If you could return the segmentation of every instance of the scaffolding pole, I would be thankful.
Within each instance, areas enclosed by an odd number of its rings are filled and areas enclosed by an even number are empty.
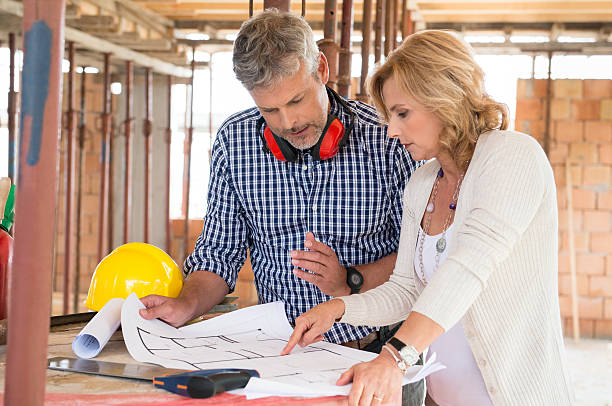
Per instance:
[[[189,200],[190,184],[191,154],[191,149],[192,145],[194,128],[193,125],[193,113],[194,91],[195,56],[195,48],[193,48],[191,65],[192,75],[190,81],[191,92],[189,102],[189,127],[185,138],[184,147],[183,196],[184,211],[185,215],[183,248],[184,258],[188,256],[190,250],[189,245]]]
[[[16,105],[15,76],[16,68],[15,64],[16,42],[15,33],[9,33],[9,82],[8,105],[8,139],[9,143],[8,158],[8,175],[12,182],[12,184],[16,184],[16,146],[15,142],[16,126]]]
[[[132,90],[133,84],[133,61],[126,61],[126,116],[124,124],[125,142],[125,171],[124,194],[124,219],[123,242],[128,244],[130,237],[131,210],[132,202],[131,191],[132,173],[132,132],[133,110],[133,94]]]
[[[74,262],[73,249],[73,228],[75,212],[74,202],[75,176],[75,170],[77,135],[77,112],[75,109],[75,100],[76,96],[75,85],[76,78],[75,53],[75,44],[71,41],[68,45],[69,61],[67,105],[66,141],[65,162],[64,166],[65,172],[64,194],[65,224],[63,291],[63,314],[68,314],[70,311],[70,279],[72,275]]]
[[[173,80],[172,75],[167,75],[167,117],[166,140],[165,138],[166,146],[166,205],[165,209],[166,237],[166,251],[170,256],[171,242],[171,234],[170,211],[170,187],[171,165],[170,167],[171,159],[171,149],[172,129],[171,125],[172,121],[172,106],[171,108],[172,100],[172,84]]]
[[[144,242],[149,244],[150,240],[151,201],[152,167],[152,129],[153,125],[152,120],[152,101],[153,97],[152,78],[152,68],[146,68],[145,73],[145,117],[143,125],[143,132],[145,148],[144,189]]]
[[[15,241],[13,262],[10,268],[10,297],[8,319],[8,343],[6,360],[4,406],[37,406],[43,404],[45,391],[47,348],[51,302],[51,287],[54,252],[57,174],[61,105],[62,62],[64,51],[64,0],[23,0],[24,59],[19,154],[19,167],[18,192],[16,199]]]
[[[81,75],[80,98],[80,105],[78,131],[78,154],[77,163],[78,167],[76,173],[76,222],[75,227],[76,231],[75,246],[75,256],[77,260],[75,262],[74,283],[73,312],[76,313],[78,312],[80,284],[80,276],[81,272],[80,265],[81,243],[81,224],[82,202],[82,181],[84,165],[83,163],[84,151],[84,147],[86,132],[85,110],[86,102],[86,74],[83,66]]]
[[[109,201],[108,197],[110,170],[110,74],[110,54],[104,53],[104,60],[103,100],[102,125],[101,165],[100,169],[101,173],[100,192],[99,220],[98,237],[98,263],[106,254],[108,249],[107,244],[108,223]]]

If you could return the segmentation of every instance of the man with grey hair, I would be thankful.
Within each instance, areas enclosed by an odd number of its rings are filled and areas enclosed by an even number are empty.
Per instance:
[[[145,319],[160,318],[177,327],[208,311],[234,289],[238,274],[249,252],[260,303],[282,300],[290,323],[314,306],[331,298],[366,291],[387,281],[394,267],[401,226],[402,195],[405,183],[418,165],[397,140],[388,137],[373,108],[361,102],[344,100],[326,85],[329,73],[326,57],[318,50],[309,26],[302,18],[275,10],[266,10],[243,23],[234,45],[233,62],[236,76],[250,93],[257,107],[231,115],[220,127],[213,147],[207,211],[202,232],[191,255],[185,261],[186,281],[179,297],[175,299],[151,295],[141,299],[147,309],[140,312]],[[331,342],[377,352],[395,330],[337,323],[323,338]],[[404,387],[404,404],[420,405],[424,398],[423,382]]]

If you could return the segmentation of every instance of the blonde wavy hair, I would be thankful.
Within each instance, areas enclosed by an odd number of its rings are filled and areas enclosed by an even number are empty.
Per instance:
[[[400,46],[389,55],[385,63],[380,66],[368,82],[368,90],[373,102],[385,121],[389,120],[389,112],[385,107],[382,91],[384,83],[391,77],[395,78],[401,89],[435,115],[442,121],[443,129],[439,136],[442,149],[447,151],[454,160],[460,170],[466,170],[475,148],[476,143],[480,134],[495,129],[505,130],[508,126],[508,115],[506,106],[493,100],[484,90],[484,73],[475,61],[470,47],[451,33],[437,30],[427,30],[410,35]]]

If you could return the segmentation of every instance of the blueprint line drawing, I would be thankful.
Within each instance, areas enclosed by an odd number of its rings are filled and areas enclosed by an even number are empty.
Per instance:
[[[154,363],[169,368],[192,370],[220,368],[240,368],[257,370],[260,375],[259,383],[254,377],[253,383],[260,385],[257,390],[261,392],[267,381],[273,383],[272,387],[277,388],[281,385],[290,396],[323,396],[349,393],[350,385],[341,387],[334,385],[341,373],[357,363],[371,360],[378,355],[326,342],[320,342],[303,348],[297,347],[288,355],[280,356],[293,330],[288,322],[281,301],[249,307],[177,329],[159,320],[145,320],[139,314],[139,309],[145,308],[134,294],[125,300],[121,312],[121,323],[126,346],[132,357],[138,361]],[[424,367],[416,365],[413,376],[423,373]],[[273,389],[272,395],[278,395],[278,389]],[[411,378],[406,378],[404,383],[409,383]]]

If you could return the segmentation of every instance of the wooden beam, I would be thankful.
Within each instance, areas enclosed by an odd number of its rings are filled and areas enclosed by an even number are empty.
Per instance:
[[[111,41],[116,44],[127,47],[134,50],[143,51],[167,51],[171,50],[173,46],[173,41],[166,39],[143,39],[139,38],[123,37],[120,35],[115,35],[109,36],[101,35],[99,36],[103,38]]]
[[[602,9],[595,12],[587,14],[577,14],[569,10],[566,12],[552,12],[549,10],[545,10],[526,12],[519,10],[507,10],[503,12],[484,10],[478,13],[453,11],[452,13],[421,10],[424,21],[428,23],[437,23],[441,22],[452,23],[480,23],[503,22],[523,23],[534,22],[591,22],[612,21],[612,9]]]
[[[75,19],[67,19],[65,23],[71,27],[89,32],[95,32],[116,33],[120,31],[120,24],[119,20],[116,16],[108,15],[82,15]]]
[[[606,9],[610,10],[612,7],[612,1],[608,0],[600,1],[507,1],[509,0],[499,1],[493,0],[463,1],[459,2],[446,0],[442,1],[429,0],[427,1],[419,1],[418,6],[420,10],[425,11],[436,10],[445,11],[449,13],[467,11],[471,11],[477,13],[483,11],[487,12],[492,10],[496,10],[505,12],[508,10],[520,10],[526,13],[533,10],[545,10],[551,13],[569,10],[577,13],[596,12],[602,9]]]
[[[78,30],[66,26],[66,39],[78,43],[81,47],[103,53],[107,52],[113,54],[113,59],[130,60],[139,65],[150,67],[155,71],[160,73],[183,77],[190,77],[191,73],[189,69],[177,66],[149,56],[98,38]]]
[[[65,27],[65,41],[73,41],[83,48],[102,53],[112,53],[114,59],[130,60],[139,65],[150,67],[155,71],[164,74],[170,74],[174,76],[187,77],[191,77],[191,71],[182,67],[177,66],[132,50],[128,48],[117,45],[81,31],[70,27]],[[23,18],[23,4],[12,0],[0,0],[0,12],[8,13]]]

